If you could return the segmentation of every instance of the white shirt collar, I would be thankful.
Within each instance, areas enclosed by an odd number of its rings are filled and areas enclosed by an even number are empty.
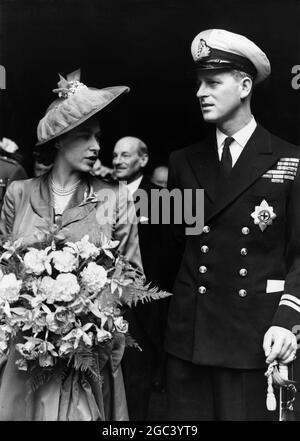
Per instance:
[[[127,184],[127,187],[131,194],[132,196],[138,188],[142,180],[143,176],[143,175],[133,181],[131,183]]]
[[[243,148],[244,148],[257,126],[257,124],[253,115],[249,123],[237,132],[234,134],[232,136],[237,143]],[[217,128],[216,131],[216,136],[218,149],[223,148],[223,144],[227,135],[225,134]]]

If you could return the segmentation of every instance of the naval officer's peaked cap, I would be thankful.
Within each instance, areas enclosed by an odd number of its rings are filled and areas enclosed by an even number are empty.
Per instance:
[[[232,69],[236,69],[244,72],[252,76],[254,83],[259,83],[268,77],[271,71],[270,63],[265,53],[253,42],[244,36],[221,29],[211,29],[200,32],[194,39],[191,46],[191,51],[197,70]]]

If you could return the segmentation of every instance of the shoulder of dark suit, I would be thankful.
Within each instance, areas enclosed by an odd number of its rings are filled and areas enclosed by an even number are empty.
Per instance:
[[[274,150],[280,150],[283,154],[287,154],[287,152],[296,156],[296,157],[300,156],[300,146],[291,143],[273,134],[258,123],[256,131],[257,129],[260,133],[268,136],[273,146]],[[215,136],[212,131],[209,135],[202,140],[172,152],[170,156],[170,161],[175,162],[180,161],[188,155],[192,153],[202,149],[207,144],[215,141]]]
[[[274,148],[278,148],[284,152],[290,150],[292,154],[297,155],[295,156],[300,156],[300,146],[289,142],[283,139],[278,137],[278,136],[271,133],[265,129],[261,126],[261,127],[265,132],[269,134],[272,144]]]

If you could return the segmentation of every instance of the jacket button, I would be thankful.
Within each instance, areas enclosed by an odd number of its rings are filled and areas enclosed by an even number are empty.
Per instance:
[[[238,293],[239,295],[239,296],[243,298],[247,296],[247,291],[245,289],[241,289],[241,291],[240,289]]]
[[[210,227],[208,226],[204,226],[203,229],[204,234],[205,233],[209,233],[210,231]]]
[[[198,289],[198,292],[201,294],[205,294],[206,292],[206,288],[204,286],[200,286]]]
[[[199,268],[199,272],[203,274],[207,272],[207,267],[205,266],[200,266]]]
[[[243,254],[243,256],[247,255],[248,251],[247,248],[242,248],[240,252],[242,256]]]
[[[201,252],[204,253],[208,253],[209,249],[209,247],[205,245],[204,244],[201,248]]]
[[[242,234],[247,235],[250,233],[250,229],[247,227],[243,227],[241,231],[242,231]]]
[[[245,277],[247,274],[247,269],[243,268],[239,270],[239,275],[243,277]]]

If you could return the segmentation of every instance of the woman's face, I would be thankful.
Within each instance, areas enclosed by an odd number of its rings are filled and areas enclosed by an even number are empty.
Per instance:
[[[99,144],[100,128],[99,124],[96,118],[91,118],[79,126],[73,129],[64,135],[62,135],[56,145],[58,152],[56,160],[60,161],[63,165],[71,171],[90,172],[97,159],[100,148]]]

